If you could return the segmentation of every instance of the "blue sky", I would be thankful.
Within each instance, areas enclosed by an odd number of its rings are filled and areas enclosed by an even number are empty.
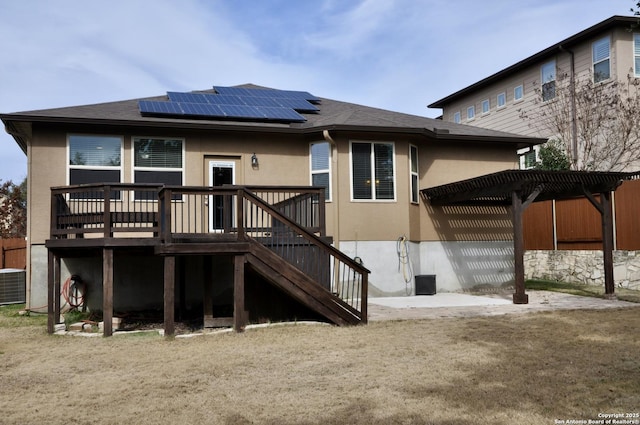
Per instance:
[[[611,16],[629,14],[636,1],[626,0],[424,0],[119,0],[96,2],[81,0],[0,0],[0,112],[4,113],[114,101],[162,94],[168,91],[186,91],[249,83],[281,89],[310,91],[313,95],[434,118],[440,113],[425,106]],[[0,180],[19,182],[26,176],[26,157],[4,130],[0,134]]]

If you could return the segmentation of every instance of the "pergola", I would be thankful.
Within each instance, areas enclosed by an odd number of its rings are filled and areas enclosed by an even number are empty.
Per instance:
[[[422,196],[434,206],[458,205],[475,206],[511,206],[513,219],[514,262],[515,292],[512,299],[515,304],[528,304],[528,296],[525,292],[524,281],[524,267],[523,212],[532,202],[572,198],[585,196],[601,215],[605,285],[605,294],[609,297],[614,297],[613,256],[613,224],[611,194],[623,181],[639,178],[640,172],[545,171],[541,170],[508,170],[421,190]]]

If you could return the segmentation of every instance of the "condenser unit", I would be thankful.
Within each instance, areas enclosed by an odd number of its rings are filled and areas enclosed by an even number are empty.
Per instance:
[[[0,305],[4,304],[25,303],[26,301],[26,288],[25,284],[26,276],[26,271],[19,269],[0,269]]]

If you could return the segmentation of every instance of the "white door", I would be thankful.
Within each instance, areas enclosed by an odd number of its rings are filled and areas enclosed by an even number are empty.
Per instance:
[[[209,230],[212,232],[223,232],[225,225],[225,219],[227,224],[232,226],[235,221],[233,204],[235,197],[226,197],[227,206],[226,217],[225,214],[225,197],[221,195],[211,195],[209,201]],[[213,161],[209,161],[209,182],[210,186],[222,186],[226,184],[235,184],[235,162]]]

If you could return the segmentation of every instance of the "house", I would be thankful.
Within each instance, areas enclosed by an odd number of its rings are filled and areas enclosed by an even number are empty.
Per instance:
[[[569,145],[573,155],[577,155],[587,133],[597,135],[591,128],[605,128],[603,124],[580,116],[581,112],[594,112],[598,114],[623,114],[606,104],[598,108],[579,105],[586,98],[580,95],[580,88],[593,89],[593,93],[617,85],[629,85],[633,91],[640,81],[640,30],[637,17],[613,16],[456,92],[434,102],[429,107],[442,109],[442,119],[446,122],[456,122],[479,127],[543,138],[561,137]],[[604,275],[595,265],[601,262],[598,251],[604,248],[603,233],[600,228],[601,214],[587,198],[554,202],[548,201],[531,207],[525,216],[525,225],[530,231],[525,239],[527,271],[527,278],[540,278],[581,283],[602,283]],[[612,201],[615,217],[612,230],[616,236],[612,242],[615,253],[616,286],[639,287],[640,279],[636,272],[640,264],[636,254],[640,244],[640,234],[637,223],[637,194],[640,189],[640,181],[636,180],[625,182]],[[628,160],[621,169],[632,171],[640,169],[637,159],[640,146],[636,144],[626,149],[615,149],[626,155]],[[537,159],[537,146],[534,150],[524,149],[520,151],[520,168],[531,168]],[[558,116],[559,125],[549,126],[545,119]],[[617,146],[609,139],[604,139],[607,146]],[[579,164],[575,156],[573,162]]]
[[[575,89],[571,90],[572,85],[579,88],[581,82],[588,81],[595,86],[605,86],[612,81],[626,84],[640,78],[640,30],[637,17],[613,16],[473,84],[430,104],[429,108],[442,108],[442,119],[447,122],[462,123],[474,126],[536,137],[547,138],[560,135],[577,155],[579,131],[572,123],[577,121],[574,117],[581,107],[575,105]],[[546,123],[539,112],[553,104],[560,105],[566,117],[561,125],[564,129],[560,134],[553,132],[559,126]],[[536,151],[523,150],[521,158],[521,168],[530,168],[536,161]],[[555,115],[560,115],[557,105]],[[560,93],[565,88],[567,94]]]
[[[50,330],[60,308],[60,282],[73,275],[83,282],[82,300],[89,309],[104,310],[106,334],[112,312],[164,309],[165,325],[172,329],[174,310],[181,317],[204,315],[206,325],[233,322],[240,329],[246,321],[318,315],[335,323],[366,322],[366,296],[407,295],[414,294],[414,276],[434,276],[440,291],[457,291],[480,285],[502,285],[513,280],[513,254],[509,212],[501,208],[475,209],[472,215],[454,208],[435,209],[421,200],[419,189],[517,167],[516,150],[541,143],[543,140],[317,97],[307,92],[269,89],[248,85],[184,93],[172,92],[157,97],[0,115],[5,127],[28,156],[28,296],[30,308],[49,305]]]

